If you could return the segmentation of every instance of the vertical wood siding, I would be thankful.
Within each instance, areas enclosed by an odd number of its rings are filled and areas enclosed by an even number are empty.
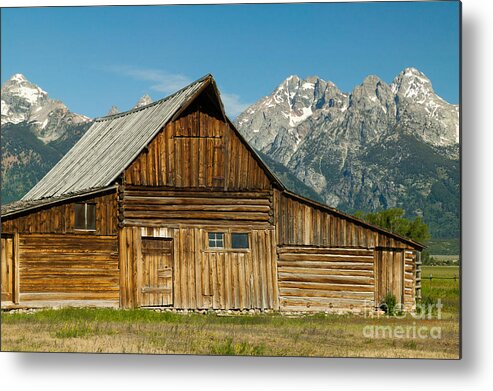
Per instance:
[[[278,245],[283,246],[309,246],[332,247],[371,248],[379,247],[400,248],[410,248],[407,244],[383,233],[331,212],[306,203],[274,190],[276,224],[278,233]]]
[[[173,239],[173,307],[187,309],[278,309],[277,265],[275,250],[275,232],[271,229],[258,229],[241,227],[217,226],[211,227],[177,227],[173,228],[127,227],[123,229],[120,238],[120,252],[126,252],[121,258],[122,305],[126,307],[141,305],[133,294],[136,283],[132,270],[138,271],[137,263],[141,261],[140,244],[143,236],[166,237]],[[210,230],[224,232],[248,232],[250,236],[250,250],[221,249],[215,250],[208,248],[208,234]]]
[[[79,232],[86,235],[90,232],[84,231],[77,231],[74,227],[74,215],[75,202],[62,204],[44,208],[25,215],[13,218],[2,219],[2,232],[7,232],[12,233],[15,229],[20,233],[52,233],[50,234],[74,233]],[[96,230],[90,234],[99,235],[117,235],[116,193],[110,194],[83,200],[79,202],[87,202],[96,204]]]
[[[137,264],[137,297],[139,305],[144,306],[171,306],[173,303],[173,239],[143,237],[141,247],[142,257],[142,261]]]
[[[140,250],[141,246],[141,235],[139,229],[136,227],[125,227],[120,229],[118,239],[120,277],[119,281],[120,293],[120,307],[125,308],[134,308],[138,306],[137,291],[137,263],[142,261],[141,260],[142,255]]]
[[[387,294],[393,294],[398,304],[404,304],[404,254],[403,250],[397,249],[375,249],[375,281],[376,279],[375,296],[376,304],[378,305],[383,302],[384,299]]]
[[[1,240],[1,301],[14,301],[14,241],[13,237],[2,237]]]
[[[108,236],[76,235],[68,234],[60,235],[32,234],[19,234],[20,302],[26,305],[33,303],[37,305],[70,302],[78,304],[90,303],[98,305],[118,305],[119,290],[118,285],[118,258],[116,236]]]
[[[226,122],[209,111],[197,102],[179,118],[169,123],[165,127],[139,156],[125,171],[125,182],[132,185],[153,186],[172,188],[203,189],[222,189],[227,191],[242,190],[266,190],[271,188],[270,180],[253,156]]]

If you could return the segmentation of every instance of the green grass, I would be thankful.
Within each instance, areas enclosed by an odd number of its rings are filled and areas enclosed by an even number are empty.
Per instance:
[[[93,308],[65,308],[61,309],[48,309],[41,311],[37,311],[31,314],[27,313],[16,313],[10,314],[10,322],[21,322],[28,318],[34,321],[42,323],[65,322],[115,322],[142,322],[146,323],[159,322],[177,323],[184,322],[186,318],[176,313],[168,312],[156,312],[142,309],[130,310],[122,310],[106,308],[95,309]]]
[[[227,316],[212,312],[206,314],[162,312],[141,309],[129,310],[74,308],[40,310],[32,313],[2,313],[1,351],[97,352],[143,353],[156,354],[197,354],[220,355],[356,357],[396,357],[459,358],[459,282],[452,279],[442,281],[436,278],[430,282],[424,279],[422,283],[423,302],[434,303],[440,298],[444,306],[441,320],[434,311],[432,319],[415,319],[410,313],[403,316],[368,316],[352,314],[339,315],[323,313],[293,317],[277,313],[247,314]],[[408,337],[398,338],[394,337],[378,338],[368,337],[364,331],[369,327],[408,328],[412,327],[441,328],[441,339]],[[422,276],[452,277],[458,273],[458,267],[432,267],[426,266],[422,268]]]
[[[460,298],[460,290],[459,267],[455,266],[422,266],[422,302],[429,303],[436,303],[439,298],[443,305],[443,312],[447,315],[458,316],[459,312]]]
[[[233,342],[233,338],[230,337],[225,340],[214,340],[210,345],[210,351],[212,355],[241,355],[260,356],[265,355],[265,344],[255,345],[245,341],[237,343]]]

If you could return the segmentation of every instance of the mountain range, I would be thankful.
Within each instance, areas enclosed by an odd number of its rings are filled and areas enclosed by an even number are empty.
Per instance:
[[[237,128],[277,175],[293,190],[350,213],[360,210],[368,212],[393,207],[402,207],[409,217],[422,216],[435,238],[458,238],[460,210],[459,107],[448,103],[434,92],[431,82],[423,73],[414,68],[405,68],[389,85],[376,76],[367,77],[349,93],[341,91],[334,83],[315,76],[303,79],[294,75],[287,78],[270,94],[246,109],[235,121]],[[62,102],[50,98],[47,93],[20,74],[15,74],[1,88],[2,184],[2,203],[18,200],[28,190],[67,152],[89,127],[92,119],[72,112]],[[145,94],[134,107],[139,107],[151,103],[152,99]],[[113,105],[108,113],[114,114],[120,111]]]
[[[431,81],[416,68],[406,68],[388,84],[373,74],[367,77],[349,93],[341,91],[334,83],[315,76],[303,79],[295,75],[288,77],[270,94],[246,109],[235,121],[236,126],[246,139],[269,162],[271,166],[294,190],[350,213],[360,210],[367,212],[396,207],[404,208],[408,217],[422,216],[435,238],[457,238],[459,234],[460,197],[459,142],[459,106],[448,103],[434,92]]]

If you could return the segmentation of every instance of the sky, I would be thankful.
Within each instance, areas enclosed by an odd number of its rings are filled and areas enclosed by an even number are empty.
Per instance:
[[[351,92],[368,74],[376,75],[388,83],[406,67],[416,67],[431,79],[435,92],[450,103],[459,103],[459,3],[452,1],[432,2],[397,2],[216,5],[17,8],[3,8],[1,15],[1,84],[15,73],[20,73],[49,93],[50,97],[63,101],[72,111],[92,117],[104,116],[114,104],[122,111],[130,109],[142,95],[148,94],[155,100],[162,98],[208,73],[214,75],[228,114],[232,119],[251,104],[270,93],[288,76],[296,74],[303,78],[315,75],[335,83],[342,91]]]

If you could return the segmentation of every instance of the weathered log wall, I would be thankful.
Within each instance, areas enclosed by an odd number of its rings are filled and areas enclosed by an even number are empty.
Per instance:
[[[137,263],[141,261],[141,238],[145,236],[173,238],[173,307],[187,309],[244,309],[248,308],[269,309],[279,309],[276,271],[275,234],[273,229],[262,229],[217,225],[211,226],[178,227],[172,228],[124,227],[120,236],[121,269],[122,307],[131,307],[141,305],[135,293],[138,288]],[[208,249],[208,235],[209,231],[223,232],[227,235],[233,232],[249,232],[250,249],[242,250],[229,248],[227,242],[224,249]]]
[[[366,249],[323,248],[309,247],[285,247],[279,249],[278,271],[281,309],[285,311],[325,311],[333,309],[340,309],[363,308],[370,309],[374,308],[374,259],[372,250]]]
[[[361,309],[370,310],[376,307],[385,293],[379,292],[379,288],[383,283],[382,279],[389,278],[387,272],[391,269],[398,272],[391,274],[391,281],[387,283],[402,291],[403,296],[398,292],[399,298],[407,311],[414,307],[415,277],[415,251],[387,251],[395,256],[386,256],[384,266],[381,270],[377,267],[378,257],[382,251],[374,249],[325,248],[311,247],[284,247],[278,249],[279,258],[278,263],[278,272],[281,310],[288,311],[325,311],[333,309]]]
[[[171,191],[158,188],[140,188],[127,185],[122,193],[121,207],[124,224],[130,226],[169,226],[175,224],[216,224],[219,220],[226,224],[244,224],[248,225],[259,224],[269,227],[272,219],[272,201],[271,192],[234,192],[212,191],[205,192],[195,191]]]
[[[65,234],[19,234],[19,266],[20,304],[27,305],[48,305],[63,304],[86,305],[117,306],[119,295],[118,279],[119,281],[117,243],[116,236],[104,236]]]
[[[207,103],[199,98],[181,117],[167,124],[164,128],[149,145],[147,149],[125,170],[124,177],[127,184],[150,186],[158,186],[172,188],[205,189],[222,189],[227,191],[242,190],[265,190],[271,188],[270,181],[258,162],[225,120],[212,110]]]
[[[11,233],[16,230],[20,233],[50,233],[54,234],[65,233],[74,233],[79,232],[83,234],[106,235],[117,235],[116,193],[112,193],[96,197],[88,198],[75,202],[69,202],[62,204],[52,206],[48,206],[36,211],[30,212],[26,212],[26,214],[2,218],[2,232],[7,233]],[[96,230],[92,232],[77,230],[74,223],[75,217],[75,204],[78,202],[96,203]]]

